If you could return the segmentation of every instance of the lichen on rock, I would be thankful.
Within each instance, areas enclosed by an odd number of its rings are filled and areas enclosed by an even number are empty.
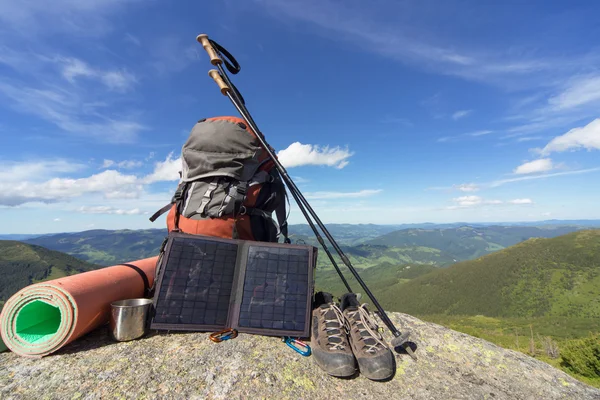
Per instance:
[[[110,341],[106,327],[96,330],[53,355],[40,359],[23,358],[11,353],[0,354],[0,399],[298,399],[582,399],[600,399],[600,391],[576,380],[561,371],[521,353],[503,349],[486,341],[399,313],[389,313],[390,317],[398,328],[412,330],[411,340],[417,345],[417,362],[404,354],[396,356],[396,375],[388,382],[372,382],[359,374],[351,379],[338,379],[325,375],[310,358],[295,353],[278,338],[241,334],[235,339],[216,344],[210,341],[207,333],[178,333],[154,332],[140,340],[118,343]],[[391,335],[386,331],[387,339],[391,341]]]

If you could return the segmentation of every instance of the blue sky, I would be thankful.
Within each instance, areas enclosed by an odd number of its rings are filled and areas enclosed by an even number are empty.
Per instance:
[[[344,223],[480,222],[600,218],[600,70],[599,23],[600,4],[593,2],[508,1],[493,6],[474,1],[429,1],[229,0],[216,2],[111,0],[54,0],[51,7],[43,1],[0,2],[0,233],[42,233],[96,229],[164,227],[164,219],[151,224],[148,216],[167,202],[177,184],[180,148],[197,119],[237,113],[206,74],[211,64],[195,36],[205,32],[230,50],[242,64],[242,72],[234,78],[259,126],[323,221]],[[303,223],[301,214],[293,207],[290,222]]]

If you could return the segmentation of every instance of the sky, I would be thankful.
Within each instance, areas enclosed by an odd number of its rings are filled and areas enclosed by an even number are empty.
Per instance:
[[[151,224],[148,216],[169,202],[179,178],[181,147],[198,119],[238,113],[206,73],[213,67],[195,36],[204,32],[229,50],[241,62],[241,73],[232,77],[259,126],[300,189],[324,223],[506,222],[557,219],[600,219],[600,46],[599,2],[507,1],[496,4],[476,1],[224,0],[211,2],[142,0],[56,0],[52,2],[0,0],[0,233],[43,233],[80,231],[88,229],[164,228],[164,217]],[[296,206],[291,207],[290,223],[305,222]]]

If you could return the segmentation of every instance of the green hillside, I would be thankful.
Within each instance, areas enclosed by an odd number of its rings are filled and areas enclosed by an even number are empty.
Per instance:
[[[378,297],[387,309],[400,311],[412,314],[483,315],[491,317],[526,317],[563,316],[589,318],[600,318],[600,230],[586,230],[551,239],[533,239],[475,260],[462,262],[445,269],[440,269],[406,282],[400,282],[381,291]]]
[[[166,229],[149,229],[145,230],[93,230],[75,233],[52,235],[31,239],[24,242],[39,245],[54,250],[66,253],[78,258],[89,262],[106,266],[151,257],[157,255],[161,245],[167,233]]]
[[[576,226],[550,226],[540,227],[518,226],[488,226],[484,227],[462,226],[462,227],[439,229],[408,229],[391,232],[366,242],[366,244],[381,245],[399,248],[414,247],[423,247],[436,249],[452,259],[451,263],[459,261],[474,259],[532,238],[552,238],[582,229]]]
[[[436,270],[438,267],[433,265],[421,264],[408,264],[396,265],[389,263],[384,263],[368,268],[356,268],[359,275],[372,292],[378,293],[383,290],[395,285],[406,282],[417,277]],[[317,269],[316,274],[316,291],[324,291],[332,293],[337,296],[340,296],[347,291],[335,269]],[[340,265],[341,270],[351,287],[356,292],[363,292],[360,286],[351,273],[345,266]]]
[[[454,262],[453,256],[434,248],[414,246],[402,248],[378,245],[363,244],[355,246],[340,246],[355,267],[368,268],[383,264],[390,264],[394,265],[407,264],[426,264],[440,266],[448,265]],[[333,270],[331,263],[323,250],[319,248],[318,269],[329,269]],[[343,265],[335,250],[331,249],[332,254],[339,266]]]
[[[101,267],[80,260],[66,254],[46,249],[42,247],[15,241],[0,241],[0,277],[0,307],[12,295],[22,288],[36,282],[57,278],[77,273],[96,269]]]

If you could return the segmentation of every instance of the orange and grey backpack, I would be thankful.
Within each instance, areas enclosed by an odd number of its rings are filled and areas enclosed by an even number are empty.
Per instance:
[[[167,220],[168,230],[186,233],[218,237],[270,242],[277,242],[281,238],[288,244],[286,205],[287,195],[284,184],[273,162],[243,119],[235,117],[214,117],[200,120],[193,128],[189,137],[183,146],[181,157],[182,163],[181,180],[171,202],[149,218],[153,222],[161,215],[168,211]],[[276,212],[277,222],[271,216]]]

